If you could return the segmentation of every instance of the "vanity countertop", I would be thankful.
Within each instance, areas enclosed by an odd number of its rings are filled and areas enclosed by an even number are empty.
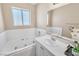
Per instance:
[[[68,44],[66,44],[58,40],[54,41],[52,40],[50,35],[46,35],[44,36],[35,38],[37,39],[35,40],[47,49],[53,54],[56,56],[67,56],[63,53],[66,51],[67,47]]]

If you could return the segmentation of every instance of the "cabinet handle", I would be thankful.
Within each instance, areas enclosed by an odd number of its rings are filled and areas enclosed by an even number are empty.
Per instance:
[[[43,49],[43,47],[39,47],[42,49]]]

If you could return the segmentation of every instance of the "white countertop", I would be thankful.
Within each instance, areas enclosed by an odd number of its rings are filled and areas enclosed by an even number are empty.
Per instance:
[[[67,46],[68,45],[58,40],[55,41],[51,40],[51,36],[50,35],[46,35],[41,37],[36,38],[37,43],[38,42],[47,49],[53,54],[57,56],[66,56],[64,53],[66,49]]]

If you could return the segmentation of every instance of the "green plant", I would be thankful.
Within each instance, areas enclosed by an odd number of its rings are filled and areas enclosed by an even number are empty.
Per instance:
[[[79,47],[75,47],[77,48],[73,48],[73,51],[79,53]]]
[[[78,41],[73,42],[75,43],[75,48],[74,46],[73,51],[79,53],[79,45]]]

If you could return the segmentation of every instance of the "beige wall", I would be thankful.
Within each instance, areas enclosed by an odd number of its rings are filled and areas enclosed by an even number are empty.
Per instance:
[[[5,28],[6,30],[11,29],[22,28],[33,27],[37,26],[35,25],[36,21],[36,7],[34,5],[23,3],[24,4],[20,3],[15,4],[13,3],[4,3],[3,5],[2,3],[3,10],[3,14],[4,18]],[[26,9],[28,9],[26,8],[31,9],[31,20],[32,24],[29,26],[19,26],[17,27],[13,26],[13,20],[12,16],[11,7],[17,7]]]
[[[62,27],[63,29],[63,35],[69,37],[71,37],[70,33],[68,29],[68,26],[72,25],[76,26],[75,27],[79,25],[79,4],[70,4],[56,9],[54,10],[53,11],[52,15],[53,13],[52,18],[52,25],[58,27]]]
[[[4,25],[2,13],[2,5],[0,3],[0,32],[3,32],[4,30]]]

